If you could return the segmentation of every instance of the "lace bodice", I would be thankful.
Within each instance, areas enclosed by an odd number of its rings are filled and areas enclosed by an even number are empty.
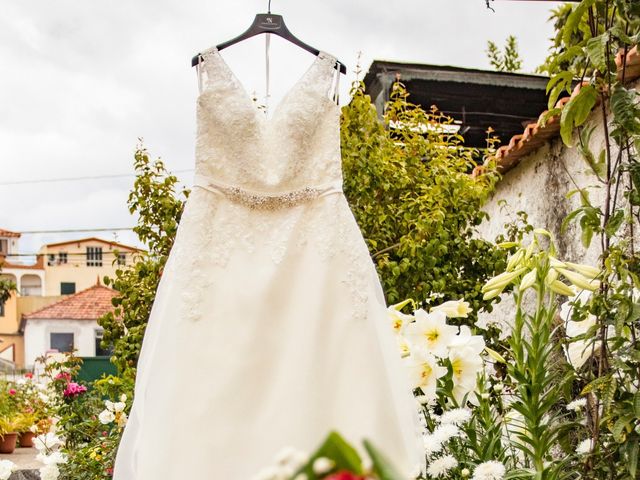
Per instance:
[[[341,185],[342,177],[340,160],[339,107],[330,97],[339,72],[335,67],[336,57],[322,51],[275,108],[270,119],[255,104],[217,49],[213,47],[204,52],[199,67],[200,90],[197,107],[196,174],[225,185],[250,191],[276,194],[311,187],[321,187],[331,184]]]
[[[256,105],[215,48],[204,51],[199,67],[200,92],[197,103],[196,174],[194,189],[185,208],[174,246],[177,274],[188,286],[183,289],[186,317],[195,320],[207,314],[203,303],[214,286],[213,266],[228,269],[230,261],[240,252],[268,261],[272,267],[310,251],[326,265],[336,262],[336,281],[343,284],[349,296],[349,308],[342,313],[350,319],[366,317],[367,283],[375,272],[367,248],[343,194],[340,148],[340,106],[330,98],[336,93],[339,71],[335,67],[337,59],[322,50],[303,75],[282,99],[269,119]]]

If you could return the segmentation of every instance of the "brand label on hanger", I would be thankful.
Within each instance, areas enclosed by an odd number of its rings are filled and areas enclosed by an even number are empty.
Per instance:
[[[281,19],[279,16],[267,14],[263,14],[265,15],[261,15],[260,22],[259,24],[261,28],[275,30],[281,28]]]

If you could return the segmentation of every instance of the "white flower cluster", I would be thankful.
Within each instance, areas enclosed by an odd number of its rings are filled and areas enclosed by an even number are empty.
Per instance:
[[[124,410],[126,406],[127,395],[122,394],[119,402],[113,402],[108,400],[104,401],[106,408],[97,416],[102,424],[108,424],[115,421],[119,428],[124,428],[128,418]]]
[[[460,426],[470,420],[472,415],[471,411],[465,408],[457,408],[445,412],[437,418],[438,425],[433,432],[429,433],[424,436],[424,445],[428,460],[428,466],[426,472],[431,478],[440,478],[446,475],[452,469],[459,465],[455,457],[443,451],[446,443],[451,439],[460,437],[462,434]]]
[[[285,447],[274,457],[274,465],[264,468],[253,477],[252,480],[288,480],[308,462],[309,458],[307,454],[292,447]],[[313,465],[314,471],[319,474],[330,471],[333,466],[331,460],[324,458],[317,458]],[[293,480],[306,480],[306,475],[300,474]]]
[[[468,393],[475,389],[478,373],[482,371],[484,364],[481,355],[485,348],[483,336],[473,335],[467,326],[457,327],[446,323],[447,318],[466,317],[470,310],[467,302],[460,300],[446,302],[428,312],[420,308],[411,315],[404,314],[399,311],[409,302],[404,302],[389,307],[388,312],[393,328],[397,335],[399,345],[409,371],[413,388],[420,388],[425,397],[423,403],[427,404],[435,399],[438,379],[446,375],[448,371],[446,361],[450,362],[452,369],[453,395],[460,403]]]
[[[66,463],[68,459],[67,455],[58,450],[63,443],[63,439],[57,436],[55,432],[48,432],[34,438],[34,445],[38,451],[37,459],[45,464],[39,470],[41,480],[57,480],[60,474],[58,464],[62,463]]]
[[[583,397],[574,400],[566,405],[566,409],[569,411],[573,411],[578,412],[587,405],[587,399]]]
[[[17,467],[14,463],[9,460],[4,459],[0,461],[0,480],[8,480],[11,475],[13,471],[15,471]]]
[[[505,466],[501,462],[497,461],[487,461],[476,466],[471,480],[501,480],[504,478],[506,471]]]

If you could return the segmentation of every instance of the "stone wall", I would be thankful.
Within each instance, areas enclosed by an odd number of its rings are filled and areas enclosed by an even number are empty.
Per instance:
[[[562,234],[561,226],[566,216],[581,205],[579,194],[567,199],[567,194],[578,187],[582,188],[589,187],[589,194],[591,202],[595,207],[603,204],[605,192],[578,151],[576,147],[566,147],[559,137],[550,141],[542,147],[522,159],[519,164],[505,174],[499,182],[492,197],[483,208],[491,217],[478,228],[478,235],[493,242],[497,235],[504,231],[504,224],[515,220],[517,211],[525,211],[528,215],[528,221],[531,225],[549,230],[555,237],[559,258],[575,262],[597,265],[602,249],[595,235],[589,248],[585,249],[581,241],[581,229],[572,222],[568,229]],[[586,125],[596,127],[591,137],[590,146],[596,156],[605,146],[605,137],[602,119],[602,109],[598,105],[591,113]],[[497,305],[495,311],[491,314],[481,315],[481,322],[493,320],[500,322],[506,320],[512,313],[513,306],[509,301]],[[575,132],[573,139],[574,146],[579,140]],[[634,87],[638,89],[640,81],[636,81]]]

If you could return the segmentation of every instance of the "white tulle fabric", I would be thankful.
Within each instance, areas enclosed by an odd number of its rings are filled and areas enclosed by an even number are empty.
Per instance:
[[[200,93],[197,102],[196,181],[186,207],[156,295],[140,353],[132,410],[117,452],[114,480],[251,479],[284,447],[291,446],[311,452],[331,429],[337,430],[359,447],[363,438],[372,439],[407,475],[423,461],[419,420],[386,314],[385,300],[373,262],[342,191],[339,121],[340,107],[334,102],[337,79],[336,58],[322,51],[268,118],[255,104],[214,47],[204,52],[199,67]]]

